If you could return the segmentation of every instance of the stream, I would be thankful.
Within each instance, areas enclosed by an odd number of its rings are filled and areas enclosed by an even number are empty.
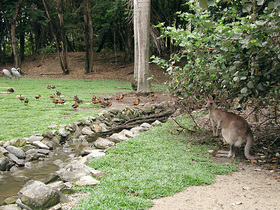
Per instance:
[[[51,151],[49,155],[45,159],[41,161],[32,161],[30,167],[18,167],[10,171],[0,172],[0,204],[7,198],[16,195],[20,191],[27,181],[32,180],[42,180],[51,173],[53,173],[60,168],[53,163],[56,160],[60,160],[65,161],[65,160],[80,154],[82,147],[86,146],[80,143],[70,144],[68,148],[64,147],[58,147]]]

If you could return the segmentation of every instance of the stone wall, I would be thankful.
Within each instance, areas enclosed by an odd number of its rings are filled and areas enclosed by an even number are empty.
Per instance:
[[[13,167],[28,167],[33,160],[45,160],[55,147],[66,147],[71,142],[79,142],[85,145],[82,150],[80,156],[72,158],[66,161],[57,160],[53,163],[60,167],[56,172],[47,176],[43,182],[39,181],[29,181],[17,194],[14,199],[10,198],[6,199],[3,204],[16,205],[28,209],[44,209],[57,204],[62,201],[67,199],[63,192],[73,192],[72,185],[94,185],[100,183],[91,176],[99,177],[105,174],[93,169],[85,165],[90,158],[104,156],[107,149],[122,141],[128,140],[145,131],[149,130],[150,127],[161,123],[157,118],[164,122],[174,111],[167,111],[169,107],[165,102],[157,105],[146,104],[142,109],[132,109],[128,107],[124,110],[112,109],[104,110],[96,116],[88,116],[83,118],[77,122],[72,122],[65,125],[58,126],[54,125],[41,134],[32,135],[28,138],[22,138],[12,139],[6,142],[2,142],[0,146],[0,171],[9,171]],[[35,194],[31,193],[33,188],[40,189],[40,193]],[[145,120],[154,123],[146,123]]]

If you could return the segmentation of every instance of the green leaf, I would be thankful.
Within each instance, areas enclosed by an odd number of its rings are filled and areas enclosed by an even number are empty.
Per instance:
[[[242,90],[241,88],[241,93],[244,94],[246,94],[248,90],[245,86]]]
[[[258,89],[262,91],[266,91],[265,90],[262,84],[260,82],[257,86]]]
[[[246,12],[249,13],[251,12],[252,8],[252,4],[251,3],[247,3],[243,6],[242,10],[245,14]]]
[[[216,5],[216,1],[214,0],[208,0],[208,6],[215,6]]]
[[[208,0],[199,0],[199,4],[201,8],[206,9],[208,8]]]
[[[254,87],[254,83],[251,81],[247,84],[248,88],[253,89]]]
[[[234,76],[233,81],[238,82],[240,81],[239,77],[235,77]]]
[[[257,5],[263,5],[264,4],[264,0],[258,0],[257,3]]]

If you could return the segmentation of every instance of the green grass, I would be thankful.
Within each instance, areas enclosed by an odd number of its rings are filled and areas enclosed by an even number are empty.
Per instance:
[[[0,130],[0,141],[5,141],[9,139],[16,138],[28,137],[35,132],[43,132],[52,122],[56,122],[59,125],[76,121],[85,116],[92,115],[92,116],[101,111],[88,109],[101,106],[90,103],[94,94],[98,97],[103,96],[106,94],[114,94],[118,92],[132,91],[130,83],[126,82],[102,80],[88,80],[66,79],[35,79],[23,78],[18,81],[0,78]],[[67,102],[65,105],[55,105],[49,97],[50,94],[55,93],[55,90],[51,89],[46,89],[47,85],[54,85],[57,90],[61,92]],[[74,103],[73,98],[74,95],[78,95],[79,99],[83,100],[86,103],[80,104],[79,109],[83,109],[88,111],[73,111],[72,104]],[[28,105],[24,105],[24,102],[20,101],[17,96],[21,95],[29,100]],[[5,93],[8,87],[14,87],[15,91],[14,93]],[[35,99],[35,95],[40,94],[43,96],[38,100]],[[127,88],[129,89],[115,89],[115,87]]]
[[[79,202],[78,209],[147,209],[153,205],[151,199],[172,195],[176,192],[184,190],[187,186],[209,184],[213,183],[216,174],[226,174],[236,169],[232,166],[215,164],[207,154],[208,147],[199,145],[192,145],[193,139],[189,139],[186,135],[172,135],[170,131],[175,129],[173,124],[169,122],[151,129],[147,132],[125,142],[118,143],[116,147],[109,150],[105,157],[97,158],[93,159],[89,164],[92,168],[105,172],[107,176],[100,178],[101,184],[93,187],[78,187],[76,191],[91,191],[90,195],[85,199]],[[9,139],[23,137],[28,137],[35,132],[43,132],[53,121],[58,125],[76,121],[87,115],[95,116],[100,111],[91,109],[100,106],[90,103],[93,93],[97,97],[126,91],[114,87],[128,88],[127,91],[131,91],[130,87],[130,83],[115,81],[93,80],[61,79],[34,79],[22,78],[18,83],[13,80],[8,80],[4,78],[0,78],[0,140],[5,141]],[[55,85],[57,90],[61,92],[67,102],[65,105],[54,105],[48,96],[56,91],[45,88],[48,85]],[[72,105],[74,95],[78,95],[79,98],[85,102],[78,107],[87,111],[73,111]],[[18,94],[29,98],[30,102],[27,106],[17,98]],[[186,120],[187,118],[183,118],[178,121],[187,128],[192,123]],[[6,91],[8,87],[14,87],[15,93],[1,93]],[[34,98],[37,93],[43,96],[38,100]]]
[[[97,186],[91,187],[79,187],[77,191],[91,191],[90,195],[85,199],[81,201],[76,209],[149,209],[153,204],[151,200],[152,199],[168,196],[183,190],[188,186],[209,184],[213,183],[216,174],[226,174],[236,169],[234,166],[225,164],[223,165],[213,163],[211,157],[207,155],[208,148],[205,146],[188,144],[185,135],[173,135],[169,132],[173,127],[169,122],[153,128],[147,132],[125,142],[118,143],[116,147],[108,151],[105,157],[92,159],[89,166],[95,169],[105,172],[106,176],[100,179],[101,183]]]

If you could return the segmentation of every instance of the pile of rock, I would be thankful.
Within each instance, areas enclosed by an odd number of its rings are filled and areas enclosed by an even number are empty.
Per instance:
[[[45,209],[55,205],[57,206],[52,209],[60,209],[60,203],[69,201],[64,193],[73,192],[72,187],[75,185],[95,185],[100,183],[91,176],[100,177],[105,174],[93,169],[85,165],[89,159],[96,157],[104,156],[107,149],[113,146],[117,143],[132,138],[141,133],[148,130],[152,125],[157,125],[162,122],[157,120],[151,124],[147,123],[142,123],[141,125],[137,125],[130,129],[124,129],[119,132],[104,136],[100,134],[108,134],[109,131],[130,120],[144,115],[148,115],[162,112],[166,110],[166,105],[160,104],[157,106],[151,106],[147,105],[142,109],[135,109],[127,108],[123,110],[119,110],[115,109],[102,111],[97,117],[88,116],[83,118],[79,121],[60,126],[58,129],[51,129],[42,134],[33,135],[28,138],[17,139],[13,139],[6,142],[0,147],[0,167],[1,171],[7,171],[16,166],[28,166],[28,163],[33,160],[43,160],[51,153],[52,149],[59,145],[67,146],[68,142],[85,142],[85,146],[82,150],[80,157],[71,158],[67,161],[57,160],[53,162],[60,168],[56,172],[46,177],[44,181],[29,181],[18,193],[18,195],[6,199],[3,204],[6,205],[12,205],[27,209]],[[1,209],[5,208],[2,205]]]

